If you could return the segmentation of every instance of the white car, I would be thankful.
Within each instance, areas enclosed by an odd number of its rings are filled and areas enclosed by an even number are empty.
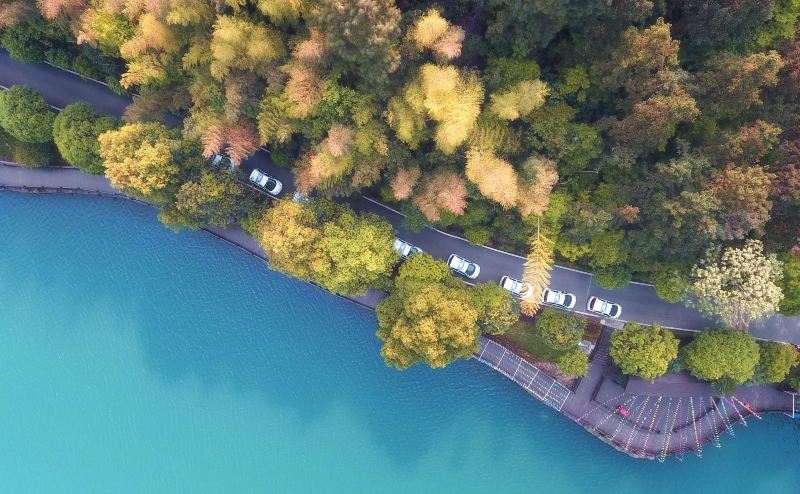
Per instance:
[[[398,238],[395,238],[393,245],[393,248],[402,256],[400,257],[406,258],[413,254],[419,253],[423,253],[423,250],[405,241]]]
[[[523,300],[527,300],[533,295],[533,291],[530,286],[530,285],[519,280],[514,279],[507,276],[503,276],[500,281],[500,286],[509,291],[513,295]]]
[[[278,195],[282,189],[282,183],[278,180],[266,174],[258,169],[254,169],[251,173],[249,178],[250,182],[269,193],[273,195]]]
[[[607,317],[613,319],[619,318],[621,314],[621,305],[607,301],[594,296],[589,299],[587,310]]]
[[[224,165],[227,168],[232,171],[238,167],[238,163],[234,162],[231,158],[225,155],[219,154],[214,154],[209,160],[211,167],[219,167]]]
[[[573,309],[576,303],[576,298],[574,294],[547,288],[542,291],[542,302],[545,304],[561,307],[565,309]]]
[[[451,254],[448,259],[447,265],[451,269],[471,279],[474,279],[478,277],[480,272],[480,267],[476,264],[461,257],[455,254]]]

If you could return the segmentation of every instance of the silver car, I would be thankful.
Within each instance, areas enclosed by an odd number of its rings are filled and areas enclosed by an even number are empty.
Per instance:
[[[573,309],[576,303],[576,298],[574,294],[547,288],[542,291],[542,301],[544,304],[556,306],[568,309]]]
[[[508,291],[516,297],[522,300],[527,300],[534,294],[529,284],[519,280],[517,280],[507,276],[503,276],[500,281],[500,286]]]
[[[478,277],[480,272],[480,266],[455,254],[451,254],[448,259],[447,264],[450,269],[471,279],[474,279]]]
[[[612,319],[616,319],[620,317],[621,313],[621,305],[607,301],[594,296],[589,299],[587,306],[588,311],[602,315]]]
[[[276,196],[282,191],[282,183],[278,180],[266,174],[258,169],[254,169],[251,173],[249,179],[251,183],[271,194]]]

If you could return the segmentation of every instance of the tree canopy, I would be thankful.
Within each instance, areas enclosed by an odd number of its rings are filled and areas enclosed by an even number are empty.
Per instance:
[[[99,116],[88,103],[77,103],[66,106],[55,118],[53,129],[53,138],[61,156],[69,163],[88,173],[100,174],[104,172],[103,160],[100,154],[100,148],[98,137],[105,132],[118,128],[118,123],[113,117]]]
[[[684,359],[687,366],[694,376],[704,380],[712,381],[722,393],[730,393],[735,385],[744,383],[753,377],[760,358],[759,345],[751,335],[745,332],[729,329],[714,329],[700,333],[694,339],[684,350]]]
[[[621,331],[615,331],[611,337],[610,355],[623,373],[642,377],[652,382],[658,377],[666,373],[668,366],[678,355],[678,340],[671,332],[662,328],[654,322],[650,327],[633,322],[628,322]]]
[[[43,97],[26,86],[14,86],[8,90],[0,91],[0,124],[7,132],[20,141],[33,144],[42,144],[53,140],[53,125],[55,114],[46,103]]]

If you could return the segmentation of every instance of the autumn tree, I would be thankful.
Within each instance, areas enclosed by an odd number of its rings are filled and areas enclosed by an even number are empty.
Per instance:
[[[236,173],[226,170],[215,171],[205,170],[196,178],[182,184],[178,190],[174,200],[161,211],[160,218],[165,224],[176,227],[201,228],[209,225],[224,228],[246,216],[248,208],[252,206],[252,201],[247,199],[247,195],[243,186],[236,181]]]
[[[559,179],[556,165],[554,161],[539,155],[532,155],[522,163],[520,174],[518,204],[519,211],[523,216],[536,215],[543,215],[547,210],[550,200],[550,194]]]
[[[480,332],[478,321],[480,314],[473,302],[473,298],[463,283],[454,278],[445,264],[432,258],[426,254],[417,254],[404,262],[395,281],[395,286],[388,297],[379,303],[376,310],[379,324],[377,335],[383,342],[381,354],[388,365],[403,369],[420,362],[426,362],[432,367],[443,367],[459,358],[468,358],[479,348],[478,339]]]
[[[467,153],[466,174],[467,178],[476,185],[484,196],[500,204],[503,208],[508,209],[516,205],[518,197],[517,183],[519,179],[512,165],[507,161],[487,151],[482,151],[476,148],[471,148]]]
[[[415,168],[403,168],[399,169],[391,181],[390,184],[395,198],[399,200],[404,200],[411,197],[413,190],[420,177],[421,173],[419,168],[413,167]]]
[[[458,215],[463,214],[466,207],[466,183],[457,173],[441,170],[422,176],[421,184],[416,187],[412,200],[429,221],[435,221],[439,219],[442,210]]]
[[[728,329],[717,329],[705,331],[697,335],[694,339],[684,350],[684,360],[692,375],[700,379],[711,381],[717,390],[725,395],[734,391],[736,385],[745,383],[753,377],[760,357],[759,345],[751,335],[745,332]]]
[[[318,248],[322,235],[319,221],[314,210],[299,202],[284,199],[276,201],[275,205],[268,209],[259,223],[257,239],[267,255],[268,261],[272,268],[304,280],[312,280],[316,274],[328,265],[324,257],[324,253]]]
[[[223,79],[233,70],[247,70],[265,76],[271,65],[284,57],[287,52],[279,32],[265,25],[248,21],[242,18],[226,16],[219,16],[214,26],[210,47],[212,57],[211,72],[217,79]]]
[[[678,339],[669,331],[662,328],[654,322],[651,326],[644,326],[634,322],[624,324],[622,331],[615,331],[611,337],[611,344],[609,352],[614,361],[621,369],[624,374],[640,376],[652,382],[658,377],[666,373],[669,363],[678,356]]]
[[[707,63],[706,70],[697,75],[698,92],[697,98],[704,113],[719,118],[734,117],[753,107],[762,105],[761,94],[764,88],[778,84],[778,71],[785,65],[779,54],[773,50],[765,53],[755,53],[745,56],[723,53],[716,55]]]
[[[721,229],[721,238],[727,240],[744,238],[750,231],[762,227],[769,219],[769,212],[772,204],[768,199],[771,184],[774,176],[768,173],[760,166],[746,166],[738,167],[729,165],[715,175],[707,187],[720,206],[719,221]]]
[[[519,82],[507,90],[490,94],[491,102],[489,109],[492,113],[505,120],[515,120],[525,116],[535,109],[543,105],[546,97],[549,93],[549,88],[546,83],[538,80],[529,80]]]
[[[523,274],[523,282],[529,285],[530,289],[533,293],[533,296],[523,301],[521,309],[524,314],[531,316],[537,312],[541,304],[541,294],[549,285],[551,270],[554,263],[554,258],[552,242],[542,234],[538,233],[530,239],[530,250],[525,263],[525,268]]]
[[[418,78],[406,85],[402,91],[402,100],[399,96],[392,100],[387,117],[388,122],[397,133],[399,138],[413,147],[418,144],[426,116],[437,123],[434,136],[437,147],[447,154],[452,153],[468,139],[477,121],[484,96],[482,84],[475,74],[458,71],[457,67],[426,64],[421,67]]]
[[[461,27],[452,25],[436,10],[431,9],[417,19],[409,31],[408,36],[418,51],[430,50],[439,61],[448,61],[458,57],[461,52],[462,44],[465,34]]]
[[[696,299],[687,302],[708,316],[718,315],[724,322],[736,328],[746,329],[750,321],[770,314],[778,310],[779,304],[783,297],[778,283],[781,276],[781,263],[772,255],[764,255],[761,241],[747,240],[741,248],[731,247],[724,249],[710,249],[703,260],[693,268],[692,275],[693,281],[691,290]]]
[[[0,125],[15,138],[26,143],[45,143],[53,140],[53,125],[55,114],[46,103],[43,97],[38,93],[26,86],[13,86],[12,88],[0,92]]]
[[[270,264],[276,269],[296,277],[314,282],[335,293],[346,295],[363,294],[369,286],[384,285],[399,257],[392,247],[394,236],[391,224],[372,214],[360,216],[347,207],[323,200],[305,204],[284,199],[266,212],[260,223],[258,239],[267,254]]]
[[[114,187],[134,194],[157,203],[166,203],[175,193],[185,175],[199,168],[204,161],[198,142],[191,140],[182,140],[177,130],[169,129],[160,123],[138,123],[125,125],[115,130],[108,131],[100,135],[98,139],[106,176]]]
[[[98,138],[103,133],[117,128],[119,124],[113,117],[101,116],[87,103],[76,103],[67,106],[55,117],[53,131],[54,140],[62,157],[72,165],[88,173],[97,174],[102,174],[104,170]]]

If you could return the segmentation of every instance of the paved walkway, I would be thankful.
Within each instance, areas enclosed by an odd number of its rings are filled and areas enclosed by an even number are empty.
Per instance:
[[[622,386],[623,376],[613,364],[608,353],[611,330],[606,327],[594,352],[589,373],[565,402],[561,411],[581,425],[588,431],[624,453],[637,457],[663,459],[667,456],[681,456],[690,452],[701,456],[703,448],[709,444],[719,447],[722,434],[735,435],[734,426],[738,423],[746,425],[748,421],[758,420],[763,413],[793,413],[793,395],[781,391],[776,385],[764,385],[741,387],[729,397],[716,396],[705,384],[685,375],[668,375],[647,386],[636,380],[626,388]]]
[[[557,266],[552,271],[551,287],[575,294],[577,299],[576,310],[583,313],[590,296],[595,295],[621,304],[623,308],[622,321],[634,320],[647,324],[655,321],[667,327],[697,331],[718,324],[705,318],[695,310],[687,308],[682,304],[670,304],[659,298],[652,286],[633,283],[623,289],[609,290],[598,287],[589,273]],[[129,98],[116,95],[105,86],[45,64],[26,64],[11,59],[7,52],[0,50],[0,86],[8,87],[15,84],[26,84],[41,92],[48,103],[59,108],[76,101],[89,101],[101,113],[120,117],[130,102]],[[524,259],[516,255],[481,246],[473,245],[461,238],[427,227],[416,233],[403,228],[403,215],[365,198],[354,198],[349,201],[356,210],[376,212],[391,222],[401,237],[414,243],[438,258],[445,259],[452,253],[457,253],[479,264],[482,270],[477,282],[498,281],[505,275],[521,279]],[[756,337],[800,344],[800,317],[791,318],[776,316],[753,322],[750,330]],[[260,151],[241,164],[243,172],[247,173],[254,168],[260,168],[284,182],[284,195],[294,192],[294,178],[291,170],[277,166],[266,151]],[[180,123],[173,117],[167,117],[169,124]]]

